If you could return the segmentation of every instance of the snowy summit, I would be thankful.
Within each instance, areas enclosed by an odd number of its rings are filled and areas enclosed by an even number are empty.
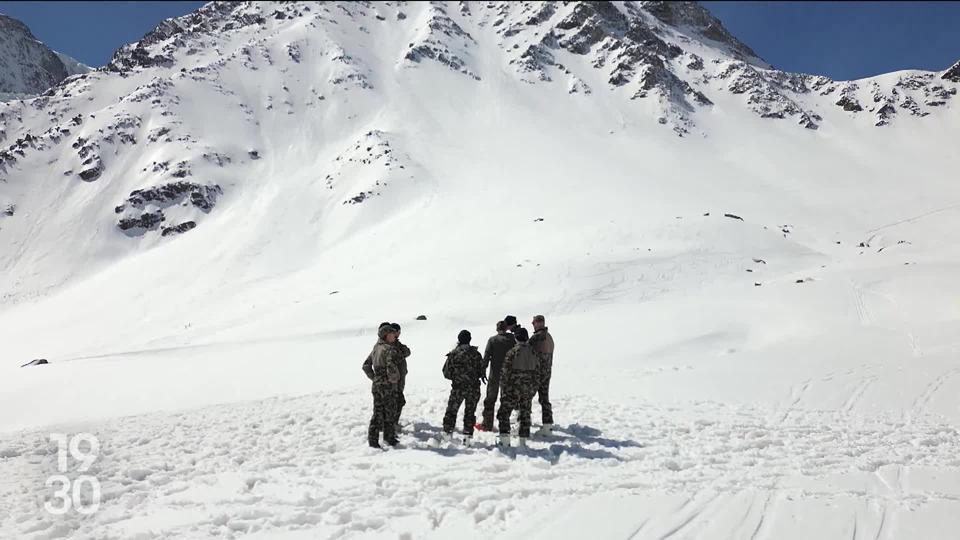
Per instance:
[[[59,83],[69,76],[89,72],[90,68],[67,56],[53,51],[35,38],[27,26],[13,18],[0,14],[0,100],[27,97],[38,94]]]

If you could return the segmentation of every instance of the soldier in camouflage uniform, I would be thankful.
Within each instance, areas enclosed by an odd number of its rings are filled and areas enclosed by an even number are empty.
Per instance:
[[[406,377],[408,372],[407,359],[411,353],[409,347],[400,342],[401,328],[398,323],[390,323],[397,333],[397,339],[395,343],[400,350],[401,355],[400,366],[400,379],[398,391],[398,401],[395,424],[398,433],[400,429],[400,424],[399,420],[404,406],[406,402],[404,393]]]
[[[553,414],[549,394],[554,348],[554,341],[545,324],[545,316],[536,314],[532,322],[535,331],[530,340],[530,344],[542,359],[537,391],[538,397],[542,412],[542,427],[538,434],[550,434],[553,426]]]
[[[373,410],[368,432],[368,442],[371,447],[380,448],[379,441],[380,432],[383,432],[384,441],[392,446],[398,444],[395,431],[395,423],[397,416],[397,410],[402,352],[396,345],[397,331],[387,322],[379,327],[378,334],[378,341],[363,365],[363,370],[372,382]]]
[[[468,439],[473,436],[476,409],[480,398],[480,381],[483,376],[482,364],[483,359],[476,347],[470,345],[471,335],[469,331],[463,330],[458,334],[458,346],[448,353],[442,369],[444,377],[451,381],[451,389],[445,414],[443,420],[443,430],[446,437],[450,437],[453,433],[460,404],[464,401],[464,423],[463,433]]]
[[[489,374],[486,383],[486,396],[483,403],[482,424],[478,424],[477,428],[483,431],[493,431],[495,408],[501,385],[501,377],[503,361],[508,351],[514,347],[516,343],[515,336],[507,331],[507,324],[503,321],[499,321],[496,326],[497,334],[489,338],[485,349],[483,361],[483,372],[489,367]]]
[[[497,414],[500,436],[499,445],[509,446],[510,430],[510,416],[513,410],[519,410],[519,444],[523,447],[530,434],[532,399],[537,390],[539,382],[540,356],[528,342],[528,331],[523,328],[517,328],[515,332],[517,343],[505,356],[501,378],[502,394],[500,407]]]

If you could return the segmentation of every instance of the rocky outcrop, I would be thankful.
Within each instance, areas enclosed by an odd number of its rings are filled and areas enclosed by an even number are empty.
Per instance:
[[[164,210],[173,207],[192,207],[204,214],[209,213],[214,207],[223,190],[217,185],[203,185],[186,181],[178,181],[144,189],[134,190],[125,201],[114,209],[116,214],[122,214],[117,224],[119,229],[133,235],[141,235],[147,231],[156,230],[167,218]],[[186,220],[176,225],[161,228],[161,235],[166,236],[184,233],[198,226],[195,220]]]
[[[644,1],[639,4],[649,13],[665,24],[671,26],[694,33],[697,36],[711,41],[725,50],[732,56],[740,61],[767,66],[752,49],[734,37],[724,26],[721,21],[712,16],[709,11],[696,2],[666,1]]]
[[[257,7],[247,2],[228,2],[218,1],[208,3],[195,12],[181,17],[164,20],[153,30],[136,42],[125,46],[116,51],[106,67],[107,70],[119,72],[139,68],[172,67],[175,60],[175,53],[188,50],[188,41],[193,37],[227,32],[248,26],[263,24],[266,20]]]
[[[94,155],[87,158],[82,164],[88,168],[83,169],[79,174],[79,177],[86,182],[92,182],[98,179],[102,174],[104,170],[103,164],[99,157]]]
[[[787,74],[772,73],[764,71],[742,62],[734,62],[717,76],[721,79],[729,81],[727,88],[732,94],[743,94],[747,96],[747,105],[762,118],[774,118],[779,119],[792,118],[800,125],[809,129],[817,129],[820,116],[806,110],[789,95],[809,91],[802,78],[791,77]]]
[[[941,79],[956,83],[960,83],[960,61],[959,61],[949,68],[941,75]]]
[[[875,125],[879,127],[884,126],[889,124],[892,118],[897,112],[896,108],[890,103],[885,103],[875,111]]]
[[[196,227],[196,222],[192,221],[187,221],[174,226],[162,228],[161,232],[161,236],[165,237],[170,235],[181,234],[187,231],[191,230]]]
[[[123,231],[128,231],[142,229],[141,233],[147,230],[154,230],[165,218],[162,212],[158,210],[153,212],[145,212],[138,216],[120,219],[117,226]]]
[[[467,65],[471,50],[476,43],[473,37],[448,15],[446,10],[442,5],[431,3],[430,8],[430,15],[426,24],[425,37],[410,44],[404,56],[405,60],[414,63],[419,63],[425,60],[433,60],[452,70],[463,74],[477,80],[481,78]]]
[[[343,204],[359,204],[365,201],[369,197],[373,196],[374,194],[373,190],[368,190],[368,191],[360,193],[344,201]]]
[[[859,112],[863,110],[862,105],[853,97],[849,95],[843,95],[835,104],[840,107],[844,110],[850,112]]]
[[[219,185],[200,185],[192,182],[180,181],[150,188],[132,191],[125,203],[115,208],[116,213],[120,213],[129,208],[141,209],[150,204],[163,208],[168,207],[188,200],[194,206],[206,212],[210,211],[216,203],[217,199],[223,192]]]
[[[329,80],[332,85],[341,87],[346,86],[351,86],[363,89],[372,89],[373,85],[370,82],[369,74],[355,61],[353,57],[340,47],[334,47],[329,56],[330,60],[335,63],[336,67],[333,71]]]
[[[327,190],[335,190],[347,197],[342,201],[342,205],[354,205],[362,203],[372,197],[378,196],[395,181],[409,178],[407,167],[409,157],[399,152],[392,146],[388,133],[380,130],[367,131],[334,159],[328,172],[324,178],[324,184]]]

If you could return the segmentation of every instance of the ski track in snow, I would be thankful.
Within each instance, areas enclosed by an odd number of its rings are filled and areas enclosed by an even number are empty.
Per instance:
[[[877,375],[868,375],[860,380],[855,386],[850,395],[842,406],[842,410],[847,413],[852,412],[856,405],[863,397],[868,388],[878,380]]]
[[[901,219],[866,231],[866,234],[874,234],[889,228],[908,223],[912,223],[927,217],[960,208],[960,204],[955,204],[940,208],[919,214],[912,217]]]
[[[866,306],[864,298],[864,292],[862,287],[851,281],[852,291],[853,289],[854,303],[860,324],[864,326],[868,326],[873,322],[869,311]]]
[[[677,409],[640,401],[613,404],[588,396],[568,396],[554,402],[559,417],[577,421],[560,425],[555,435],[531,441],[528,449],[496,449],[492,433],[479,433],[473,447],[438,442],[443,389],[409,395],[401,448],[381,451],[365,447],[369,402],[366,391],[337,392],[208,407],[180,413],[156,413],[112,420],[87,429],[101,441],[100,457],[90,472],[103,484],[103,505],[94,516],[50,516],[41,510],[51,494],[42,481],[56,469],[56,447],[47,440],[47,430],[4,435],[0,442],[1,508],[5,516],[0,536],[33,539],[98,535],[129,538],[241,537],[251,533],[276,534],[310,530],[313,537],[338,538],[370,533],[439,530],[466,518],[482,535],[500,535],[528,509],[571,498],[662,491],[687,497],[662,523],[650,524],[639,509],[632,538],[681,538],[706,529],[727,512],[743,516],[732,526],[738,537],[764,538],[777,496],[829,499],[848,494],[880,508],[878,537],[886,525],[886,504],[959,503],[960,496],[933,491],[903,493],[899,477],[911,467],[960,468],[960,445],[955,428],[935,423],[868,420],[846,414],[872,378],[863,380],[840,412],[809,411],[793,407],[780,421],[769,421],[760,410],[709,402]],[[793,489],[781,486],[784,478],[803,478],[818,481],[851,474],[884,480],[881,473],[896,467],[898,487],[868,493],[855,489]],[[939,377],[917,401],[920,410],[945,380],[959,372],[953,369]],[[748,491],[754,494],[744,509],[735,497]],[[176,519],[158,523],[155,516],[176,515]]]
[[[795,386],[791,391],[791,396],[789,405],[783,409],[782,413],[779,419],[780,422],[785,422],[793,410],[799,405],[810,386],[812,382],[810,378]]]
[[[913,417],[915,417],[923,413],[943,385],[951,379],[960,373],[960,368],[952,368],[938,376],[932,381],[918,398],[914,401],[913,406],[909,414]]]

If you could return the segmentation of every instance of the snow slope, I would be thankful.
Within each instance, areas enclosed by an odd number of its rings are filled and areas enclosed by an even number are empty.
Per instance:
[[[954,72],[901,72],[849,83],[775,71],[695,5],[651,3],[451,3],[211,4],[118,51],[109,68],[70,79],[42,98],[0,106],[7,147],[0,155],[0,326],[3,330],[0,424],[0,537],[246,538],[413,537],[858,538],[952,538],[957,513],[958,437],[958,246],[952,234],[960,209]],[[559,432],[524,449],[494,450],[489,435],[469,449],[435,442],[446,397],[439,366],[457,331],[468,327],[479,343],[505,314],[546,314],[557,343],[553,389]],[[359,368],[381,320],[398,320],[413,351],[402,449],[379,453],[363,446],[370,392]],[[97,433],[103,449],[95,470],[106,495],[97,515],[50,516],[41,511],[56,458],[49,431]],[[37,356],[51,359],[49,366],[18,367]]]
[[[78,75],[90,72],[92,69],[88,66],[77,60],[65,54],[57,52],[56,54],[63,63],[67,73],[67,76]]]

